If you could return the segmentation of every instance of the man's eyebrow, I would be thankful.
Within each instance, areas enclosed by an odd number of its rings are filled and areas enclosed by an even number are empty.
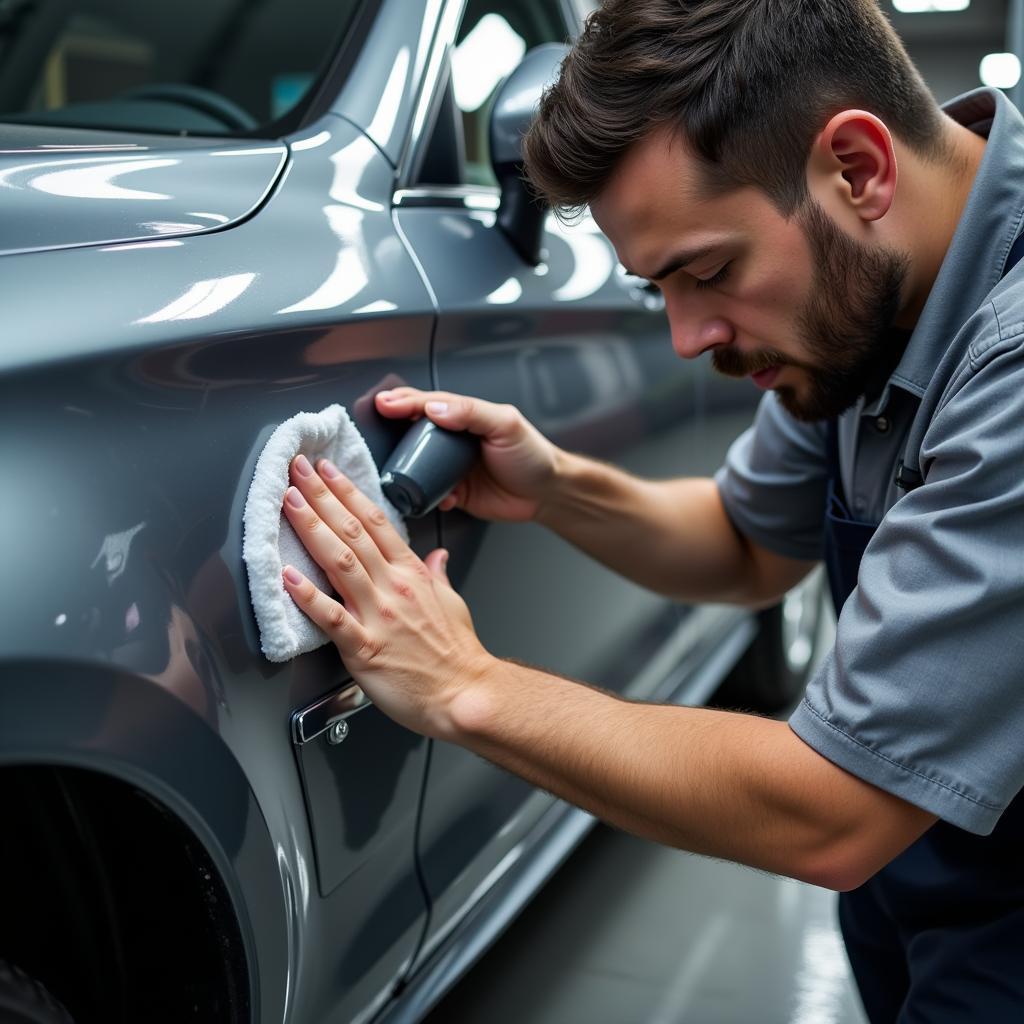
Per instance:
[[[654,273],[646,276],[649,281],[660,281],[671,274],[713,253],[720,247],[721,243],[717,242],[680,251],[674,255]],[[630,271],[626,271],[634,276],[644,276]]]

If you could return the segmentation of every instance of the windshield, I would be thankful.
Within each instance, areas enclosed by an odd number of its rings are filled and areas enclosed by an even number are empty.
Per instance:
[[[8,121],[159,132],[213,134],[255,133],[299,110],[338,49],[360,5],[358,0],[105,0],[0,0],[0,119]]]

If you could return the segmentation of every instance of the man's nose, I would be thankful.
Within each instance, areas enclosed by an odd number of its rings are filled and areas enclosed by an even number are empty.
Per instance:
[[[692,308],[686,309],[669,310],[669,317],[673,348],[680,357],[688,359],[696,358],[706,351],[722,345],[729,345],[734,339],[735,333],[730,323],[722,317],[702,315]]]

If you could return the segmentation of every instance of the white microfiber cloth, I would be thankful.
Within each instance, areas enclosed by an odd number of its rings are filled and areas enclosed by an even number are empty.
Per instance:
[[[276,428],[259,456],[244,508],[242,553],[248,576],[250,594],[260,634],[261,650],[271,662],[283,662],[328,643],[330,639],[297,607],[282,585],[283,565],[292,564],[326,594],[334,594],[325,574],[300,542],[282,510],[285,492],[290,484],[289,467],[296,454],[304,454],[314,466],[319,458],[329,458],[363,493],[382,508],[404,539],[409,538],[401,516],[382,494],[377,467],[365,442],[343,406],[335,404],[318,413],[298,413]]]

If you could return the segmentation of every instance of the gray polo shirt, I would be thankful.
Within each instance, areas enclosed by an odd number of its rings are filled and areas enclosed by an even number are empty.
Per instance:
[[[839,419],[840,463],[843,486],[855,518],[880,524],[863,557],[856,589],[841,612],[835,643],[789,724],[814,749],[846,770],[967,830],[986,835],[1024,783],[1024,261],[1000,281],[1006,258],[1024,220],[1024,119],[998,90],[977,90],[946,105],[946,113],[989,139],[972,192],[925,308],[897,368],[876,401],[862,401]],[[798,423],[769,392],[761,402],[755,424],[734,443],[716,479],[728,514],[740,531],[765,548],[796,559],[821,558],[827,468],[824,425]],[[906,494],[893,482],[901,459],[922,473],[924,484]]]

